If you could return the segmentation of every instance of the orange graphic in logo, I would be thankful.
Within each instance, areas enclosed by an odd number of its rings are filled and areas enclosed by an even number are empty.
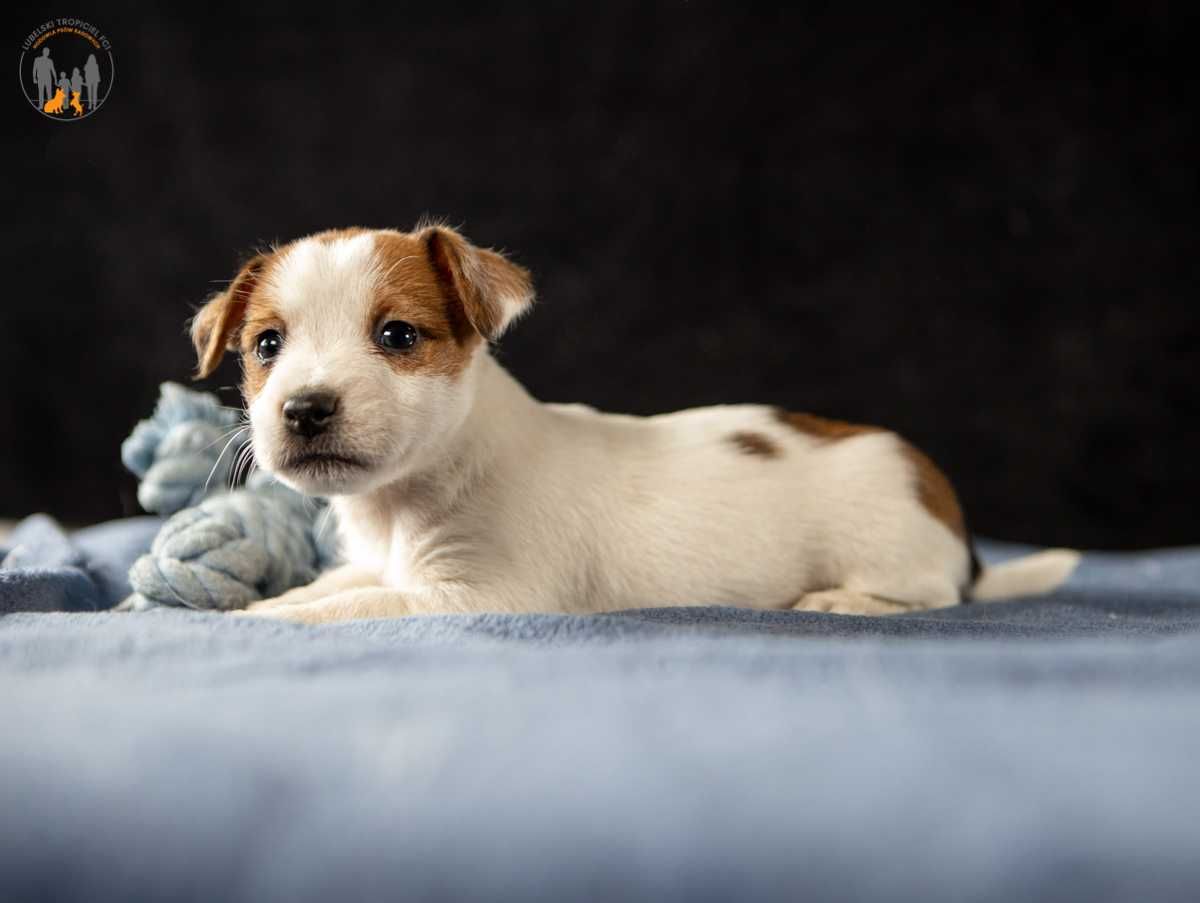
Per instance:
[[[84,113],[83,108],[80,102],[80,93],[77,91],[72,91],[70,103],[71,108],[75,111],[75,116],[82,116]]]
[[[62,113],[64,98],[65,97],[63,88],[59,87],[53,97],[44,104],[43,111],[47,113]]]

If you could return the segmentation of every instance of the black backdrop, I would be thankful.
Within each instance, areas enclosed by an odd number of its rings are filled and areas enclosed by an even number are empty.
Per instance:
[[[766,13],[725,4],[405,5],[384,17],[341,1],[316,20],[262,4],[177,18],[163,11],[50,9],[7,18],[14,58],[28,29],[56,13],[89,17],[113,39],[117,75],[108,104],[87,121],[60,126],[24,108],[15,78],[8,107],[5,269],[16,281],[0,304],[0,517],[45,509],[73,524],[135,512],[134,484],[117,462],[118,442],[151,407],[162,379],[186,380],[192,363],[182,321],[253,244],[338,225],[410,226],[423,212],[446,217],[479,243],[506,248],[536,273],[542,305],[502,343],[501,358],[539,397],[643,413],[718,402],[758,401],[894,427],[928,450],[954,476],[978,533],[1044,542],[1114,547],[1195,541],[1200,457],[1194,349],[1199,345],[1196,104],[1182,90],[1194,73],[1191,37],[1172,8],[1134,2],[1100,20],[1032,5],[989,17],[852,9]],[[237,368],[230,363],[210,385],[233,386]]]

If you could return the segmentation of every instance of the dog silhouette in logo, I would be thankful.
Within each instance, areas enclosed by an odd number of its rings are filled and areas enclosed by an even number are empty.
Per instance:
[[[79,117],[83,115],[83,109],[80,100],[80,92],[76,91],[72,91],[71,95],[70,106],[75,112],[75,116]]]
[[[57,114],[62,112],[65,97],[63,88],[59,87],[53,97],[44,104],[43,111],[47,113],[53,113]]]

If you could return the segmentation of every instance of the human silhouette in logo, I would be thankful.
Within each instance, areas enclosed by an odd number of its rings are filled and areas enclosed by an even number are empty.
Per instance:
[[[79,93],[82,91],[83,79],[79,67],[74,67],[70,79],[70,89],[72,93]]]
[[[88,97],[87,101],[89,111],[94,110],[98,104],[97,99],[100,82],[100,71],[95,55],[90,53],[84,66],[84,81],[87,88]]]
[[[70,82],[64,70],[60,75],[57,85],[58,91],[61,92],[64,98],[68,96],[70,89]]]
[[[38,107],[42,109],[54,94],[55,72],[55,67],[49,55],[50,51],[48,46],[43,48],[41,56],[34,59],[32,77],[38,91]]]

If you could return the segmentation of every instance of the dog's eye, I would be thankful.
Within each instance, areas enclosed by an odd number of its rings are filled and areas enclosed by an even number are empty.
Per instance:
[[[264,364],[270,363],[282,350],[283,338],[277,330],[267,330],[259,335],[256,342],[256,353],[259,360]]]
[[[384,325],[379,334],[378,342],[382,347],[392,350],[407,350],[412,348],[418,340],[418,330],[409,323],[401,321],[390,321]]]

